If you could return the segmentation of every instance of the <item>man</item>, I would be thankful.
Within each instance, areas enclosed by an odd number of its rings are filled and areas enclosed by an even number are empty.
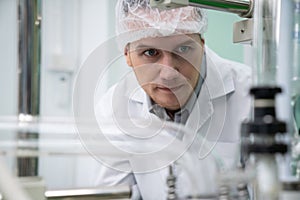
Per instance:
[[[250,83],[250,71],[247,66],[220,58],[206,46],[203,36],[207,25],[205,14],[199,8],[187,7],[170,10],[160,10],[149,7],[149,0],[119,0],[116,8],[117,20],[118,45],[123,52],[128,66],[132,68],[134,73],[127,76],[122,81],[111,88],[97,104],[96,113],[99,118],[113,118],[117,120],[122,118],[133,119],[141,119],[155,116],[161,120],[174,122],[183,125],[195,133],[176,136],[180,141],[190,141],[189,146],[184,155],[177,160],[173,160],[173,165],[174,172],[177,177],[177,194],[183,198],[189,195],[197,195],[217,192],[217,186],[215,177],[218,170],[227,169],[233,166],[237,158],[236,154],[239,143],[239,130],[240,124],[248,115],[250,108],[250,100],[247,96]],[[166,181],[168,174],[168,166],[159,166],[155,169],[137,173],[133,170],[129,172],[120,172],[118,166],[123,165],[126,161],[120,160],[100,170],[97,180],[97,184],[113,185],[122,184],[130,184],[134,189],[133,199],[167,199]],[[203,144],[202,138],[205,138],[205,142],[208,147],[204,153],[200,151]],[[135,165],[129,161],[130,165]]]

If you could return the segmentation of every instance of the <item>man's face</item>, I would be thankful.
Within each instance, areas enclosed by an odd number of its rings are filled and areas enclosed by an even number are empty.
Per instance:
[[[150,97],[155,102],[161,106],[170,110],[176,110],[184,106],[194,90],[197,84],[199,77],[199,72],[202,60],[203,52],[203,42],[198,34],[192,34],[188,35],[180,35],[156,38],[149,38],[143,39],[130,43],[125,53],[126,59],[129,66],[133,67],[136,76],[141,86]]]

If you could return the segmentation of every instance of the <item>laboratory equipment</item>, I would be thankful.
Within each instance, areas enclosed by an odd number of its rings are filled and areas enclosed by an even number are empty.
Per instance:
[[[299,194],[300,186],[299,181],[286,181],[288,182],[283,181],[282,184],[282,193],[280,195],[280,199],[282,200],[299,199]]]
[[[253,41],[254,61],[253,65],[254,69],[253,84],[256,86],[272,86],[277,84],[276,75],[278,64],[277,57],[278,59],[279,37],[279,29],[278,27],[279,23],[280,1],[275,2],[271,0],[261,0],[255,2],[254,18]]]
[[[242,146],[244,156],[249,155],[253,155],[253,160],[247,162],[253,162],[253,165],[257,172],[256,180],[257,182],[257,187],[255,196],[259,199],[279,199],[280,193],[280,183],[279,166],[276,159],[276,154],[285,154],[288,150],[288,144],[278,139],[278,135],[284,135],[288,131],[286,123],[278,119],[276,107],[275,95],[282,92],[279,82],[277,77],[281,63],[279,58],[280,48],[285,45],[280,46],[280,34],[279,24],[283,22],[280,21],[280,11],[285,12],[283,8],[282,2],[278,1],[261,0],[255,2],[254,13],[254,25],[253,46],[255,59],[254,60],[254,72],[253,87],[249,92],[254,96],[253,109],[253,115],[252,120],[242,125],[242,135],[244,136]]]
[[[293,148],[292,149],[292,166],[293,174],[298,177],[299,180],[300,178],[300,154],[299,150],[300,142],[299,144],[300,124],[300,92],[299,94],[300,88],[300,55],[299,57],[300,51],[300,1],[296,0],[294,0],[293,25],[294,23],[293,30],[293,35],[292,39],[293,49],[293,65],[292,72],[291,95],[292,101],[291,101],[293,117],[293,127],[294,139],[292,143]]]
[[[19,33],[19,62],[18,71],[19,69],[18,110],[20,123],[26,123],[36,119],[39,115],[40,95],[40,70],[41,54],[40,50],[41,42],[40,38],[41,36],[41,1],[37,0],[31,1],[21,0],[18,5]],[[38,158],[18,158],[18,172],[19,176],[35,176],[38,172]],[[35,133],[20,132],[17,136],[21,139],[33,139],[39,136]]]
[[[293,17],[294,21],[293,34],[293,60],[292,81],[292,100],[293,112],[296,125],[295,130],[296,133],[299,134],[300,121],[299,117],[299,103],[300,77],[300,60],[299,56],[300,52],[300,1],[296,0],[294,0],[294,8]]]
[[[130,189],[129,186],[117,186],[113,187],[108,187],[88,188],[77,189],[63,190],[50,190],[45,192],[45,195],[46,199],[51,200],[66,200],[73,199],[71,200],[80,199],[90,200],[101,199],[129,199],[130,197],[130,192],[129,194]]]
[[[176,178],[173,173],[173,167],[171,164],[169,167],[169,174],[167,178],[168,191],[167,200],[174,200],[178,199],[176,192]]]
[[[55,158],[59,158],[67,161],[67,158],[74,157],[87,158],[91,158],[91,154],[83,147],[76,132],[76,124],[69,119],[45,118],[39,117],[39,121],[33,121],[26,124],[20,124],[18,117],[1,117],[0,122],[1,139],[0,142],[0,151],[1,159],[0,165],[1,171],[0,176],[1,181],[0,188],[1,194],[5,200],[19,199],[30,200],[57,199],[55,200],[74,199],[129,199],[131,195],[131,188],[125,185],[121,186],[103,186],[93,187],[91,186],[67,188],[49,188],[45,179],[45,172],[40,171],[38,176],[34,176],[18,177],[12,174],[14,167],[7,168],[7,163],[1,161],[7,161],[13,158],[31,158],[40,157],[39,165],[47,165],[51,163],[51,159]],[[29,133],[34,132],[40,136],[29,141],[26,139],[18,139],[17,142],[13,136],[11,139],[11,133],[17,133],[21,131]],[[103,147],[103,149],[99,148],[98,154],[111,156],[109,157],[120,156],[109,151],[105,144],[97,144]],[[52,166],[53,170],[52,176],[56,176],[55,166]],[[91,127],[87,125],[85,130],[92,131]],[[89,137],[93,138],[93,134]],[[60,176],[57,181],[62,178]],[[93,142],[93,139],[88,142]]]
[[[251,0],[233,0],[235,1],[227,0],[213,0],[209,1],[201,0],[151,0],[149,4],[153,7],[156,7],[162,9],[168,9],[190,5],[191,6],[195,6],[204,8],[211,9],[238,14],[243,17],[251,17],[253,8],[253,1]]]
[[[258,199],[279,199],[280,184],[276,159],[276,154],[280,153],[285,154],[288,149],[288,145],[283,141],[277,140],[276,135],[286,133],[286,124],[283,122],[278,120],[275,109],[275,95],[281,92],[281,88],[272,88],[268,87],[264,88],[261,87],[257,88],[252,88],[250,92],[254,97],[254,115],[253,120],[242,124],[242,155],[244,156],[252,154],[254,158],[254,164],[257,170],[258,194]],[[246,159],[242,161],[245,162]]]
[[[225,12],[237,14],[242,17],[246,19],[234,23],[233,32],[233,43],[251,42],[253,38],[253,19],[252,19],[254,7],[254,0],[240,0],[236,1],[218,0],[209,1],[201,0],[150,0],[150,4],[152,7],[156,7],[160,9],[170,9],[185,6],[193,6]]]

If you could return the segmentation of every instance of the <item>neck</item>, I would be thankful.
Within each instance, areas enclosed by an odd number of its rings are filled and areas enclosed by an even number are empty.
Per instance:
[[[172,110],[166,109],[165,108],[166,112],[171,119],[174,120],[174,116],[176,112],[180,111],[180,108],[176,110]]]

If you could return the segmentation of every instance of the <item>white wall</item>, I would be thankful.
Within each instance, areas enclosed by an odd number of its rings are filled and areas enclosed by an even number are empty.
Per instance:
[[[243,20],[238,15],[226,12],[217,11],[211,10],[207,10],[208,22],[208,29],[204,37],[207,45],[222,57],[233,60],[239,62],[243,62],[243,50],[244,46],[241,44],[233,44],[233,24],[238,21]]]
[[[17,94],[16,90],[17,86],[17,33],[17,0],[0,0],[0,54],[0,115],[14,115],[17,111],[17,102],[16,100]]]
[[[43,2],[43,48],[42,71],[43,75],[42,80],[42,101],[41,105],[42,111],[42,116],[61,117],[65,117],[72,116],[72,110],[73,86],[77,71],[78,71],[91,52],[113,34],[114,26],[114,17],[111,8],[115,2],[110,0],[101,1],[97,0],[52,0]],[[88,187],[93,185],[92,179],[97,172],[98,162],[88,155],[84,156],[73,156],[63,155],[61,156],[51,156],[40,159],[40,173],[46,181],[48,188],[59,188]],[[78,97],[80,102],[78,106],[84,109],[86,104],[85,96],[79,95]],[[80,89],[85,90],[90,84],[85,80],[81,82]],[[74,149],[75,152],[80,149]]]

